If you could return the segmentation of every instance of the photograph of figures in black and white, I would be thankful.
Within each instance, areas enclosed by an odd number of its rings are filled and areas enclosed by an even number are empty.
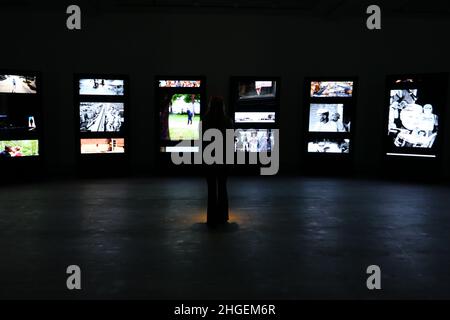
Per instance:
[[[275,112],[235,112],[235,122],[238,123],[275,123]]]
[[[124,95],[124,80],[100,79],[80,79],[79,84],[79,95],[107,95],[120,96]]]
[[[351,122],[347,114],[344,109],[344,104],[311,104],[310,107],[309,128],[309,132],[350,132]]]
[[[19,93],[34,94],[37,92],[36,85],[36,77],[34,76],[10,75],[6,75],[0,74],[0,93]]]
[[[82,102],[80,105],[80,132],[120,132],[123,127],[124,119],[124,103]]]
[[[308,142],[308,152],[311,153],[349,153],[350,145],[350,139],[316,139]]]
[[[388,134],[392,139],[394,146],[401,148],[405,147],[412,148],[432,148],[438,134],[439,120],[435,112],[435,108],[432,104],[426,103],[418,104],[420,94],[419,89],[397,89],[390,91],[390,104],[388,128]]]
[[[237,129],[235,135],[235,151],[246,152],[271,152],[274,145],[274,134],[271,129]]]
[[[310,96],[313,97],[351,97],[353,93],[353,81],[314,81],[311,82],[310,91],[311,89]]]

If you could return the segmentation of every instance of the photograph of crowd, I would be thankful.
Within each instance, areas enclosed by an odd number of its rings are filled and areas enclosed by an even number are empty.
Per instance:
[[[246,152],[271,152],[274,145],[274,138],[273,133],[271,129],[237,129],[235,135],[235,151]]]
[[[100,79],[79,79],[79,95],[107,95],[120,96],[124,95],[124,80]]]
[[[0,159],[17,157],[21,157],[38,156],[39,154],[39,144],[38,140],[15,140],[13,141],[0,141]]]
[[[97,103],[89,102],[80,102],[80,132],[120,132],[123,126],[124,120],[124,103],[109,103],[101,102]]]
[[[351,124],[350,119],[346,118],[344,112],[344,104],[310,104],[309,128],[309,132],[350,132],[350,128]]]
[[[162,88],[199,88],[201,85],[201,80],[159,80],[159,87]]]
[[[242,100],[252,99],[269,98],[275,98],[276,94],[276,81],[240,81],[238,86],[239,94],[239,99]]]
[[[81,154],[92,154],[115,153],[125,153],[125,142],[123,138],[107,138],[109,139],[101,138],[95,138],[91,139],[81,139]]]
[[[235,122],[238,123],[275,123],[275,112],[235,112]]]
[[[426,103],[422,104],[418,104],[419,94],[419,89],[398,89],[390,91],[390,103],[388,127],[388,135],[392,140],[394,146],[401,148],[405,147],[412,148],[432,148],[438,134],[439,121],[438,117],[435,113],[435,107],[431,104]]]
[[[199,139],[200,110],[201,106],[201,99],[200,94],[179,94],[165,94],[160,97],[160,118],[161,140],[177,141],[184,140],[195,140]]]
[[[316,139],[308,143],[308,152],[311,153],[349,153],[350,143],[350,139]]]
[[[0,93],[17,93],[34,94],[37,92],[36,85],[36,77],[34,76],[10,75],[6,75],[0,74]]]
[[[353,93],[353,81],[340,81],[336,82],[322,81],[312,81],[310,87],[311,91],[310,96],[313,97],[351,97]]]

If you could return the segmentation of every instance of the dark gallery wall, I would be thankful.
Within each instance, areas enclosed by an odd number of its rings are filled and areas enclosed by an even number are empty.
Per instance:
[[[370,31],[365,27],[365,10],[361,5],[359,13],[348,14],[344,9],[328,14],[316,15],[298,14],[287,11],[270,13],[233,10],[108,10],[108,8],[82,7],[82,31],[70,31],[66,29],[65,5],[59,5],[59,9],[21,10],[16,8],[0,11],[3,30],[0,69],[34,70],[42,72],[45,117],[46,169],[50,173],[68,174],[75,169],[74,125],[75,117],[73,98],[73,73],[110,73],[130,75],[131,138],[131,166],[136,173],[156,172],[155,145],[158,141],[155,135],[155,112],[153,79],[155,75],[203,75],[207,77],[207,93],[223,95],[228,98],[230,76],[281,76],[280,158],[282,171],[295,173],[306,172],[302,155],[302,114],[305,77],[324,76],[358,76],[359,84],[357,101],[354,172],[363,176],[378,175],[383,169],[382,165],[385,106],[385,76],[389,74],[442,72],[450,71],[450,51],[447,43],[450,21],[446,16],[385,15],[382,21],[382,30]],[[442,176],[449,177],[450,138],[449,130],[445,134],[445,150],[441,168]],[[450,111],[445,120],[450,123]]]

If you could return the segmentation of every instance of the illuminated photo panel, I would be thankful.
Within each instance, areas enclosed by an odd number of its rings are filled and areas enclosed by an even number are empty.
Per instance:
[[[79,79],[79,95],[96,95],[117,96],[124,96],[124,80],[112,79]]]
[[[159,87],[162,88],[200,88],[201,84],[201,80],[159,80]]]
[[[81,139],[81,154],[98,154],[119,153],[125,153],[125,142],[123,138],[90,138],[86,139]]]
[[[0,74],[0,93],[13,93],[32,94],[37,94],[36,81],[36,76],[14,75]]]
[[[274,132],[270,129],[236,129],[235,138],[235,151],[246,152],[270,152],[274,146]]]
[[[272,99],[276,98],[277,90],[277,82],[270,80],[249,80],[243,81],[243,80],[238,83],[238,94],[239,100],[243,100]]]
[[[345,109],[343,104],[310,104],[309,128],[309,132],[350,132],[351,122]]]
[[[195,140],[199,139],[199,130],[201,106],[201,95],[197,93],[168,93],[161,95],[160,99],[161,112],[160,116],[161,126],[160,128],[161,140],[173,141],[190,140]]]
[[[308,142],[308,153],[325,153],[344,154],[348,154],[350,149],[350,139],[315,139]]]
[[[312,81],[310,89],[310,97],[324,98],[325,97],[352,97],[353,91],[353,81]]]
[[[442,75],[434,75],[421,76],[419,75],[415,77],[399,78],[391,78],[388,90],[389,97],[388,104],[388,118],[386,130],[388,148],[386,154],[390,156],[417,157],[431,158],[439,156],[439,142],[442,129],[442,114],[444,110],[446,101],[446,87],[447,79],[442,77]]]
[[[275,123],[275,112],[235,112],[235,120],[234,118],[235,123]]]
[[[80,102],[80,132],[119,132],[122,130],[124,122],[124,103],[95,102]]]
[[[11,140],[9,141],[0,141],[0,159],[10,158],[31,157],[39,155],[39,140]]]

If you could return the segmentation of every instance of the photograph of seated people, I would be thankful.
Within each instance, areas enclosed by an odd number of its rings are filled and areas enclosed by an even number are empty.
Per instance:
[[[350,120],[343,121],[342,116],[344,112],[344,108],[343,104],[311,104],[310,109],[310,115],[309,132],[350,132]]]
[[[418,89],[407,89],[405,90],[391,90],[391,95],[388,130],[388,135],[392,137],[393,143],[396,147],[431,148],[436,140],[439,122],[438,117],[433,111],[433,106],[429,104],[420,105],[416,103],[418,99]]]

